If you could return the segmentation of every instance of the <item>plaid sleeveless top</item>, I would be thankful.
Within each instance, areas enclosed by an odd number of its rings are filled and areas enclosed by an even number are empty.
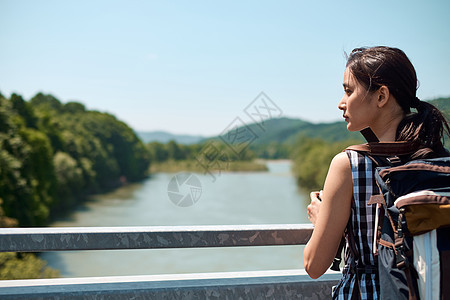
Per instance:
[[[353,198],[350,218],[355,239],[356,246],[360,255],[360,262],[364,266],[376,266],[377,262],[373,254],[373,247],[376,206],[367,204],[372,194],[378,194],[379,190],[374,179],[374,167],[370,159],[355,151],[351,150],[345,150],[351,163],[353,186]],[[337,285],[333,287],[332,296],[333,299],[350,299],[352,292],[355,287],[355,280],[358,280],[356,275],[350,272],[350,265],[352,258],[349,254],[349,246],[347,243],[345,253],[345,266],[343,272],[343,276]],[[379,281],[377,268],[373,268],[361,273],[359,281],[361,294],[361,299],[379,299]],[[358,290],[354,291],[359,294]]]

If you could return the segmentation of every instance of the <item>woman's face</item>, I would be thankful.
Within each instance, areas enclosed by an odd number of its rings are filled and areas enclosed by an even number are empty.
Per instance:
[[[343,111],[343,116],[347,124],[347,129],[350,131],[359,131],[372,125],[376,117],[377,107],[377,101],[373,101],[374,95],[376,93],[370,93],[360,84],[356,80],[348,68],[346,68],[343,79],[344,95],[338,105],[338,108]]]

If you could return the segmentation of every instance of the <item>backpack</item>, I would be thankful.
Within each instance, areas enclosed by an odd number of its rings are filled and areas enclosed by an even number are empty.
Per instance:
[[[378,257],[378,270],[379,274],[381,299],[450,299],[450,157],[411,160],[411,156],[416,150],[409,142],[395,142],[391,143],[377,142],[370,142],[366,144],[350,146],[346,149],[358,151],[371,159],[376,164],[375,179],[380,190],[380,195],[372,195],[368,205],[377,205],[377,213],[375,219],[374,242],[374,248]]]

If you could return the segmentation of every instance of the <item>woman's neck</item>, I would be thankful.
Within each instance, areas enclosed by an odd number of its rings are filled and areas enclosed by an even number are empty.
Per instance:
[[[400,123],[403,120],[404,116],[403,114],[401,115],[393,116],[385,118],[381,118],[377,124],[374,124],[373,128],[371,128],[381,142],[392,142],[396,140],[396,137],[397,129]]]

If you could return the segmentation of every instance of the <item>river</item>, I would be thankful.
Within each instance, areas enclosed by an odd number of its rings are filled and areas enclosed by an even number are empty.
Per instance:
[[[299,191],[290,170],[290,161],[267,161],[269,172],[225,173],[215,174],[215,180],[211,175],[193,174],[197,180],[197,200],[192,206],[184,207],[174,204],[169,197],[175,174],[158,173],[138,184],[132,184],[118,189],[112,193],[96,196],[81,206],[65,219],[54,222],[51,226],[69,227],[88,226],[214,225],[233,224],[276,224],[307,223],[306,205],[309,201],[307,195]],[[304,246],[269,246],[263,247],[211,248],[187,249],[114,250],[96,251],[72,251],[43,253],[42,258],[48,261],[49,266],[60,270],[63,277],[107,276],[128,275],[143,275],[158,274],[265,270],[303,268],[302,250]],[[178,192],[181,196],[185,192],[181,187]]]

